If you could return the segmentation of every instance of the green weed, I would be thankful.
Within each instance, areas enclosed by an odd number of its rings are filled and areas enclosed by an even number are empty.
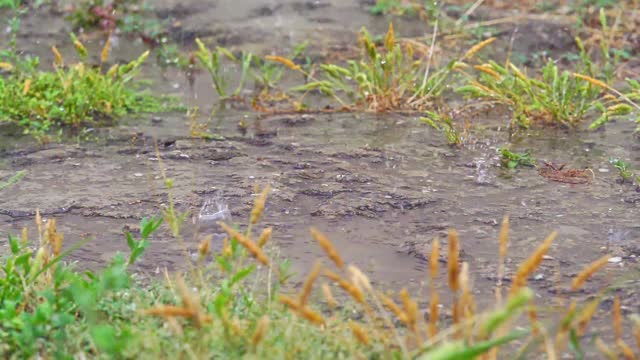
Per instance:
[[[618,171],[618,173],[622,182],[627,182],[630,180],[634,180],[640,184],[640,176],[636,176],[629,163],[621,159],[611,158],[610,162]]]
[[[8,179],[8,180],[0,182],[0,191],[9,187],[20,181],[27,173],[26,169],[21,171],[19,171]]]
[[[85,61],[88,55],[85,46],[72,34],[72,39],[75,45],[80,61],[74,64],[65,65],[63,57],[54,46],[52,50],[55,56],[54,71],[38,71],[38,59],[21,60],[13,64],[9,62],[2,63],[9,72],[9,76],[0,78],[0,122],[9,123],[22,128],[24,133],[32,135],[41,141],[48,141],[51,130],[69,127],[73,128],[110,122],[129,113],[154,112],[166,110],[176,104],[167,105],[165,100],[159,99],[146,92],[136,90],[137,85],[134,80],[139,68],[149,55],[147,51],[137,59],[125,64],[113,66],[106,71],[101,70],[100,66],[96,67],[88,65]],[[109,52],[109,41],[102,53],[103,64]]]
[[[457,89],[457,91],[470,97],[483,99],[509,106],[513,112],[513,123],[523,127],[529,127],[534,121],[570,127],[578,126],[592,111],[600,114],[591,124],[589,128],[596,128],[607,122],[612,118],[629,114],[637,105],[609,85],[614,80],[614,71],[619,61],[619,55],[611,55],[609,44],[604,38],[600,42],[600,46],[602,62],[600,66],[595,65],[580,39],[575,39],[580,52],[576,71],[561,70],[555,62],[549,59],[540,71],[540,76],[530,77],[517,67],[508,61],[505,66],[493,61],[472,67],[476,70],[476,76],[467,74],[468,84]],[[601,13],[601,25],[606,28],[606,17]]]
[[[391,14],[398,15],[415,14],[419,5],[402,0],[377,0],[374,6],[370,7],[370,12],[372,15],[376,15]]]
[[[535,163],[531,156],[528,152],[520,153],[513,152],[505,148],[499,148],[498,151],[501,156],[501,164],[505,167],[509,169],[513,169],[519,166],[527,166],[531,167],[535,166]]]
[[[445,114],[440,114],[436,112],[426,111],[425,113],[426,117],[421,117],[420,119],[437,130],[441,131],[446,137],[448,144],[454,146],[459,146],[463,144],[463,137],[459,130],[455,126],[450,116]]]
[[[253,56],[250,52],[242,52],[239,59],[227,49],[222,47],[216,47],[215,52],[208,49],[200,39],[195,39],[199,49],[195,53],[195,55],[202,65],[209,73],[211,77],[215,91],[221,99],[225,99],[239,96],[244,87],[248,77],[250,68],[252,62]],[[229,94],[228,81],[224,67],[224,59],[228,60],[241,66],[241,75],[235,90]]]
[[[469,80],[468,84],[457,89],[458,92],[473,98],[481,98],[508,106],[513,110],[513,123],[523,127],[528,127],[535,121],[551,124],[573,127],[581,123],[587,114],[593,110],[600,112],[600,117],[594,121],[592,127],[596,127],[614,117],[628,114],[631,109],[626,105],[615,104],[607,107],[605,103],[614,99],[604,97],[602,89],[583,77],[577,76],[568,71],[561,71],[553,61],[548,61],[543,70],[540,78],[529,77],[517,67],[509,62],[505,67],[493,61],[487,63],[473,67],[477,72],[476,76],[469,75]]]

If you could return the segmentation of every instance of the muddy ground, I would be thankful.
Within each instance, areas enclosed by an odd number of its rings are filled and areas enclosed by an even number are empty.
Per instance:
[[[511,215],[512,233],[508,261],[509,273],[553,230],[560,232],[550,254],[531,283],[545,300],[563,295],[563,289],[583,266],[609,252],[621,260],[609,265],[587,284],[584,297],[635,269],[640,250],[639,194],[633,186],[618,183],[616,171],[609,163],[609,157],[618,157],[640,165],[639,144],[633,133],[635,125],[627,121],[612,122],[604,131],[537,129],[511,134],[506,129],[510,113],[499,109],[473,112],[470,138],[464,148],[450,148],[440,133],[419,122],[416,115],[351,113],[259,116],[243,106],[217,112],[211,129],[224,139],[213,141],[190,138],[187,121],[183,113],[161,114],[126,120],[116,127],[96,130],[96,141],[69,141],[43,146],[10,134],[1,135],[0,179],[25,169],[29,175],[8,191],[0,193],[0,248],[7,252],[6,236],[28,225],[33,231],[33,214],[38,207],[45,217],[55,217],[68,245],[88,236],[94,239],[71,256],[82,266],[97,267],[125,249],[124,230],[134,228],[142,217],[158,214],[168,201],[160,176],[161,165],[175,182],[174,194],[178,208],[197,214],[203,203],[221,191],[235,222],[245,222],[251,209],[255,185],[270,183],[273,188],[262,225],[275,227],[273,241],[283,257],[291,259],[296,271],[303,274],[322,253],[307,232],[310,225],[319,228],[333,240],[345,258],[365,269],[380,286],[396,290],[405,286],[420,290],[426,281],[426,254],[434,237],[444,238],[449,227],[461,232],[462,260],[470,263],[475,292],[490,304],[496,276],[498,226],[504,214]],[[161,1],[153,2],[159,14],[180,20],[183,28],[175,35],[188,46],[195,36],[223,46],[283,50],[310,39],[318,49],[351,41],[362,25],[374,33],[385,31],[389,18],[369,16],[366,5],[358,1]],[[532,168],[509,170],[501,168],[496,148],[507,145],[518,151],[530,150],[535,158],[594,171],[591,183],[573,185],[549,181]],[[154,81],[154,91],[180,95],[188,105],[199,105],[204,113],[214,109],[215,100],[208,76],[198,74],[193,88],[179,71],[163,71],[151,63],[145,69],[145,75]],[[26,17],[19,42],[24,49],[50,59],[48,45],[67,44],[68,23],[39,9]],[[523,20],[516,50],[527,56],[544,49],[558,52],[573,51],[572,33],[566,24]],[[164,268],[177,269],[185,262],[179,245],[166,231],[156,235],[139,268],[152,275]],[[115,58],[130,59],[144,50],[143,43],[122,39],[114,45]],[[430,26],[416,19],[398,21],[397,29],[404,36],[421,36],[430,32]],[[633,281],[620,290],[626,311],[636,311],[640,302]],[[192,252],[198,246],[190,225],[184,235]],[[511,35],[510,24],[499,35],[504,45]],[[239,131],[236,123],[242,119],[249,124],[247,133]],[[605,301],[601,309],[606,312],[611,303]]]

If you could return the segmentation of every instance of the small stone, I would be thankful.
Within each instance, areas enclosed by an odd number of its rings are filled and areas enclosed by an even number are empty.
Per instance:
[[[608,173],[609,171],[610,170],[605,168],[602,168],[598,169],[599,172],[604,173]]]
[[[134,173],[133,175],[136,177],[141,177],[144,175],[141,173]]]
[[[543,255],[543,260],[552,260],[555,259],[551,256],[547,255]]]
[[[545,279],[544,278],[544,274],[536,274],[534,278],[534,280],[538,280],[537,281]]]
[[[609,259],[609,261],[610,263],[615,264],[622,262],[622,257],[618,256],[615,256]]]
[[[610,263],[618,263],[622,262],[622,257],[618,256],[614,256],[616,257],[612,257],[607,261]]]

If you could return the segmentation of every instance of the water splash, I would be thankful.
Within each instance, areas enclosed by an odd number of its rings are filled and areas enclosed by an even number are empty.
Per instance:
[[[209,235],[209,234],[213,236],[213,241],[222,241],[226,235],[222,232],[217,224],[218,222],[223,221],[227,223],[232,223],[231,212],[224,198],[222,191],[217,191],[210,197],[205,200],[201,208],[197,218],[197,222],[200,232]]]

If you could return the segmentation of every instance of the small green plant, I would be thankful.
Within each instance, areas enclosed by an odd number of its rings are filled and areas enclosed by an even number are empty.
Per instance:
[[[460,132],[453,123],[453,122],[450,116],[446,114],[442,115],[436,112],[426,111],[425,113],[426,117],[421,117],[420,119],[437,130],[441,131],[446,137],[448,144],[452,146],[460,146],[463,142],[463,138]]]
[[[225,99],[239,96],[244,87],[248,77],[253,56],[250,52],[242,52],[241,57],[238,58],[227,49],[222,47],[216,47],[215,52],[208,49],[200,39],[195,39],[199,49],[195,52],[195,56],[209,73],[213,82],[214,89],[221,99]],[[228,88],[228,79],[225,74],[224,65],[224,58],[230,61],[241,66],[241,74],[236,88],[230,95]]]
[[[0,0],[0,8],[4,8],[17,9],[21,4],[21,0]]]
[[[623,160],[618,158],[610,158],[610,163],[617,169],[622,183],[627,182],[630,180],[634,180],[640,184],[640,176],[636,176],[634,172],[631,168],[631,165]]]
[[[0,191],[1,191],[15,184],[21,180],[27,173],[26,169],[21,171],[19,171],[8,179],[8,180],[0,182]]]
[[[0,78],[0,122],[10,123],[23,129],[23,133],[32,135],[41,141],[47,141],[49,133],[55,128],[61,129],[65,127],[78,128],[82,126],[106,123],[129,113],[153,112],[162,111],[175,106],[175,101],[169,98],[159,99],[146,92],[136,90],[135,78],[139,68],[150,53],[146,52],[136,59],[126,64],[113,66],[106,71],[102,71],[100,67],[90,66],[85,62],[88,54],[83,44],[72,33],[71,37],[81,62],[65,66],[63,57],[56,48],[51,47],[55,56],[54,71],[38,71],[38,59],[33,59],[28,63],[21,61],[15,66],[8,62],[2,63],[10,72],[9,76]],[[107,40],[101,58],[103,64],[109,55],[110,44]],[[167,100],[173,101],[170,105],[165,104]]]
[[[176,44],[164,42],[156,48],[155,51],[157,62],[161,67],[173,66],[184,71],[188,70],[191,65],[191,62],[189,58],[183,54],[181,50]]]
[[[49,354],[59,357],[69,356],[69,344],[80,344],[91,342],[97,351],[115,355],[122,353],[131,339],[126,328],[115,329],[110,323],[108,316],[117,316],[115,312],[122,309],[121,295],[113,295],[119,291],[131,291],[131,276],[126,272],[127,264],[121,255],[116,256],[105,269],[97,273],[89,271],[82,273],[62,261],[87,241],[82,241],[62,251],[63,236],[57,232],[55,219],[50,219],[45,224],[37,211],[36,216],[39,244],[36,251],[31,248],[27,230],[23,230],[21,238],[8,236],[10,252],[0,270],[3,276],[0,281],[0,354],[6,357],[31,358],[43,354]],[[142,241],[146,241],[159,224],[157,220],[140,224],[144,232]],[[135,260],[145,249],[138,244],[134,244],[130,261]]]
[[[640,103],[640,82],[636,80],[627,78],[626,81],[627,85],[627,89],[625,93],[620,96],[625,100],[627,104],[632,105],[637,114],[640,110],[640,106],[637,105]],[[635,131],[640,131],[640,117],[637,117],[635,121],[638,125]]]
[[[126,232],[126,236],[127,244],[130,251],[130,255],[127,264],[130,265],[136,262],[136,261],[145,251],[149,244],[149,239],[150,235],[156,231],[162,223],[163,219],[159,217],[155,218],[150,218],[152,219],[143,218],[140,223],[140,234],[141,238],[136,241],[130,231]]]
[[[195,107],[187,110],[187,114],[186,115],[188,120],[190,137],[197,138],[208,140],[222,140],[225,138],[217,134],[211,132],[209,128],[211,118],[207,119],[207,121],[203,122],[198,121],[199,112],[199,108]]]
[[[520,166],[534,167],[535,163],[531,156],[528,152],[520,153],[513,152],[506,148],[499,148],[498,151],[500,153],[502,166],[503,166],[509,169],[514,169]]]
[[[275,89],[283,74],[283,68],[269,59],[275,58],[270,56],[263,58],[257,56],[253,56],[254,65],[253,77],[257,86],[267,91],[271,89]],[[307,56],[302,55],[310,43],[306,41],[293,48],[292,52],[288,58],[294,60],[299,59],[303,62],[302,69],[306,68],[308,70],[311,66],[311,59]]]

